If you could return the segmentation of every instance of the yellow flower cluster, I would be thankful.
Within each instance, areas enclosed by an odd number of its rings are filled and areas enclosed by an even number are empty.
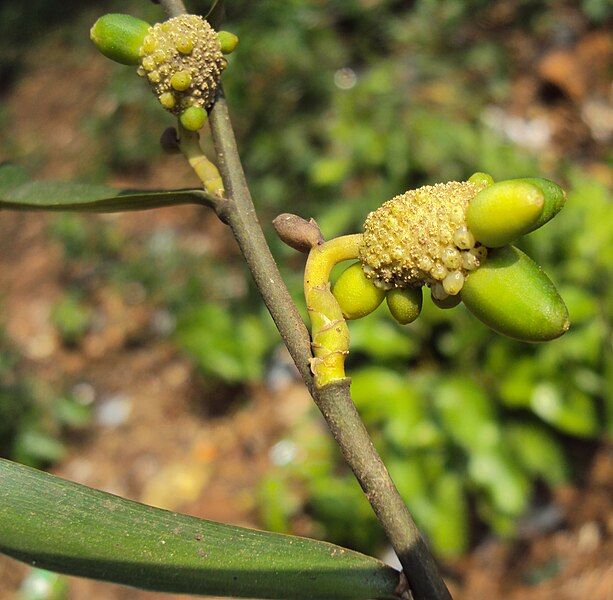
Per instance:
[[[176,115],[180,115],[191,106],[205,109],[212,104],[219,84],[221,73],[228,64],[222,53],[220,42],[217,34],[204,18],[196,15],[182,15],[151,27],[142,42],[140,49],[140,64],[138,74],[148,79],[162,106]]]
[[[450,182],[411,190],[388,201],[375,211],[369,214],[364,224],[364,233],[359,255],[365,274],[378,286],[384,289],[431,286],[433,296],[440,300],[460,292],[468,273],[478,268],[487,254],[486,248],[477,242],[466,225],[466,210],[470,202],[486,184],[478,182]]]

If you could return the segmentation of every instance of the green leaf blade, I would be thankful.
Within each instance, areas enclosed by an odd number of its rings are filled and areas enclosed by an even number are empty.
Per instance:
[[[164,592],[279,599],[368,598],[396,598],[394,590],[399,580],[398,572],[375,559],[325,542],[252,530],[203,520],[147,506],[61,479],[6,460],[0,460],[0,551],[12,557],[49,570]]]
[[[0,209],[25,210],[106,212],[115,212],[135,210],[143,210],[185,204],[204,203],[205,195],[202,190],[192,189],[168,190],[116,190],[108,186],[58,181],[30,181],[22,169],[9,163],[0,164]]]

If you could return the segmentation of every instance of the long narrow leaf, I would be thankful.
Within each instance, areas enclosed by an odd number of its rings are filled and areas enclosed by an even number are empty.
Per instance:
[[[192,189],[170,190],[116,190],[107,186],[57,181],[30,181],[22,168],[8,163],[0,164],[0,208],[25,210],[112,212],[135,210],[142,210],[182,204],[204,203],[205,195],[202,190]]]
[[[302,538],[258,531],[217,523],[154,508],[99,491],[5,460],[0,460],[0,552],[45,569],[164,592],[279,599],[341,599],[396,598],[394,590],[399,580],[399,573],[375,559],[328,543]]]

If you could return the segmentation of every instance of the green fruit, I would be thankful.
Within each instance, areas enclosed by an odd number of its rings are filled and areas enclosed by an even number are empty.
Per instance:
[[[336,282],[333,289],[333,293],[342,310],[343,316],[347,319],[356,319],[364,317],[374,311],[381,303],[385,296],[385,290],[376,287],[371,279],[367,278],[362,269],[361,262],[356,262],[347,268],[340,276]]]
[[[554,217],[565,203],[565,192],[553,182],[539,178],[524,178],[498,182],[480,191],[471,201],[466,212],[466,219],[469,230],[479,242],[488,247],[501,247],[538,228]]]
[[[539,342],[554,339],[565,333],[570,326],[567,309],[553,284],[539,266],[520,250],[512,246],[490,251],[484,264],[468,276],[462,290],[462,299],[467,308],[478,318],[494,330],[511,338],[529,342]]]
[[[226,31],[219,31],[217,35],[218,35],[222,53],[225,54],[229,54],[234,51],[238,43],[239,39],[236,35],[230,32]]]
[[[140,57],[139,50],[151,26],[146,22],[129,15],[121,14],[108,14],[99,18],[90,30],[90,37],[100,52],[107,57],[119,63],[127,65],[135,65],[139,63]]]
[[[180,116],[180,121],[184,128],[190,131],[197,131],[203,127],[208,118],[206,111],[200,107],[193,106],[186,109]]]
[[[530,228],[528,232],[536,230],[557,215],[564,205],[566,201],[566,193],[562,188],[552,181],[542,178],[526,178],[519,180],[511,180],[514,181],[522,181],[530,184],[539,189],[544,199],[544,205],[539,218],[534,225]]]
[[[544,205],[544,198],[539,188],[522,180],[511,180],[497,183],[479,192],[472,200],[467,209],[466,216],[467,226],[476,239],[487,247],[501,247],[513,241],[528,231],[538,220]]]
[[[391,290],[387,293],[386,298],[387,304],[390,311],[395,320],[401,324],[408,324],[416,320],[422,310],[423,295],[421,286],[416,288],[396,289]]]

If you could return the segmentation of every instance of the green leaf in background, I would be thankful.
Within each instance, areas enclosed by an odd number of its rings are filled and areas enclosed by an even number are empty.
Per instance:
[[[434,498],[432,523],[430,529],[433,545],[442,556],[452,557],[460,555],[466,551],[470,542],[468,504],[462,479],[456,474],[451,472],[446,474],[434,483],[433,498]]]
[[[592,399],[586,394],[578,390],[565,390],[560,386],[547,382],[536,385],[531,398],[532,411],[545,421],[553,425],[562,431],[576,436],[589,438],[598,435],[600,428],[599,418]]]
[[[362,352],[376,359],[384,360],[407,359],[415,355],[419,350],[419,343],[416,338],[411,336],[405,328],[400,327],[389,319],[379,319],[367,318],[350,323],[351,348],[353,352]],[[382,306],[371,317],[383,311],[388,310]]]
[[[4,460],[0,460],[0,551],[12,557],[53,571],[109,581],[157,591],[256,598],[303,599],[343,599],[394,598],[399,579],[398,572],[375,559],[325,542],[252,530],[208,521],[147,506],[77,484]]]
[[[443,426],[453,440],[467,452],[487,452],[499,445],[501,434],[490,399],[486,395],[478,385],[468,378],[460,377],[450,377],[442,381],[437,387],[435,402],[435,407]]]
[[[66,449],[63,443],[55,437],[46,432],[41,431],[34,429],[23,429],[16,438],[13,445],[13,454],[18,461],[32,465],[41,463],[46,464],[59,461],[66,455]]]
[[[30,181],[24,171],[18,167],[9,163],[2,163],[0,167],[0,208],[19,210],[26,210],[112,212],[149,209],[184,204],[202,203],[205,196],[202,190],[191,189],[163,191],[157,190],[144,191],[130,190],[116,190],[107,186],[57,181]]]
[[[203,372],[220,378],[229,382],[237,382],[256,379],[262,376],[264,354],[269,350],[274,339],[270,334],[262,320],[253,315],[235,314],[218,304],[208,303],[187,311],[180,316],[176,331],[176,338],[181,346],[193,357]]]
[[[557,441],[544,427],[530,423],[516,422],[505,425],[505,433],[513,452],[521,464],[528,473],[538,476],[551,485],[558,485],[566,481],[569,476],[569,467],[561,445]]]
[[[516,517],[520,516],[527,507],[530,498],[531,486],[529,479],[520,469],[509,454],[502,447],[488,452],[471,454],[468,464],[468,475],[475,484],[485,492],[488,503],[499,513]]]

